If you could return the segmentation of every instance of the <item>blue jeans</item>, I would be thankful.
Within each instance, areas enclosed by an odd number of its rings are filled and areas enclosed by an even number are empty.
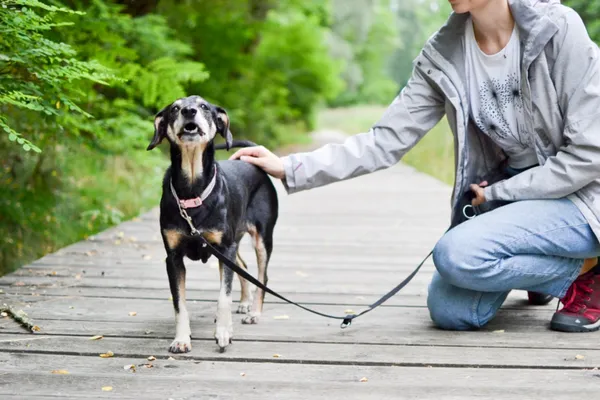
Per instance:
[[[492,319],[507,297],[511,290],[524,290],[548,294],[560,298],[564,296],[571,283],[578,277],[585,258],[600,256],[600,244],[579,209],[569,199],[547,200],[521,201],[509,204],[462,223],[447,232],[436,245],[433,252],[433,260],[437,270],[430,283],[427,302],[432,321],[441,328],[452,330],[466,330],[480,328]]]

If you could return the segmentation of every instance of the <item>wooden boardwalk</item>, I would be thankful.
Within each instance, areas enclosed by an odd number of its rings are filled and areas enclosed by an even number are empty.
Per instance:
[[[0,280],[0,302],[25,311],[42,330],[31,335],[8,317],[0,318],[0,399],[55,399],[90,398],[141,399],[449,399],[583,398],[598,393],[600,379],[600,334],[568,335],[547,330],[555,303],[546,307],[527,307],[524,292],[513,292],[497,318],[482,332],[446,332],[433,328],[426,307],[427,285],[434,267],[430,261],[410,285],[381,308],[357,320],[352,327],[342,331],[337,321],[327,320],[281,302],[268,295],[262,319],[258,325],[241,325],[241,316],[234,315],[234,343],[221,355],[213,338],[219,272],[213,257],[206,265],[188,261],[188,305],[194,339],[192,353],[170,357],[167,348],[173,338],[175,328],[156,210],[39,260]],[[386,171],[287,197],[279,182],[281,213],[275,234],[275,249],[269,272],[269,286],[291,298],[327,312],[343,314],[350,309],[358,311],[401,281],[430,249],[447,227],[450,188],[401,164]],[[257,269],[247,240],[242,249],[253,273]],[[110,358],[98,357],[109,350],[115,354]],[[235,282],[235,301],[239,298],[239,283]],[[89,340],[94,335],[104,335],[102,340]],[[123,367],[134,364],[135,371]],[[51,373],[63,370],[69,374]]]

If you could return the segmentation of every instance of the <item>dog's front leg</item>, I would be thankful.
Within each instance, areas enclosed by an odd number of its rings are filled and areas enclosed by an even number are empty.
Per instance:
[[[220,263],[220,278],[221,283],[219,296],[217,304],[217,313],[215,334],[215,338],[221,352],[224,352],[226,347],[232,342],[233,328],[231,308],[232,302],[232,283],[234,276],[233,271],[228,267]],[[223,253],[230,259],[235,259],[236,253],[236,248],[230,248]]]
[[[169,347],[169,351],[173,353],[184,353],[191,351],[191,333],[189,317],[185,302],[186,298],[185,293],[185,283],[186,271],[182,255],[174,252],[170,252],[166,260],[167,270],[172,297],[176,320],[176,332],[174,340]]]

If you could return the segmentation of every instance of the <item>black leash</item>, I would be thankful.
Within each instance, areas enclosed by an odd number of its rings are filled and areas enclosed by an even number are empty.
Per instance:
[[[200,232],[194,225],[192,219],[188,214],[185,208],[181,204],[174,188],[171,186],[172,193],[175,199],[179,209],[181,217],[187,222],[190,227],[190,232],[192,236],[199,237],[202,242],[202,247],[208,249],[213,256],[239,275],[264,291],[288,303],[296,306],[314,314],[327,318],[333,319],[342,320],[341,327],[343,329],[351,325],[353,320],[367,313],[380,306],[406,286],[416,275],[428,258],[432,255],[433,251],[428,254],[414,270],[410,275],[406,277],[403,281],[382,297],[358,314],[349,314],[345,316],[336,316],[324,313],[314,310],[290,300],[269,288],[254,277],[223,254],[203,237]]]
[[[274,291],[263,284],[242,268],[223,254],[211,244],[196,230],[192,235],[199,237],[203,243],[203,247],[207,248],[216,258],[228,267],[241,276],[266,292],[288,303],[296,306],[314,314],[327,318],[342,320],[341,327],[343,329],[351,325],[353,320],[367,313],[380,306],[397,293],[411,281],[421,268],[432,253],[431,251],[421,262],[410,275],[405,278],[402,282],[374,303],[368,306],[368,308],[357,314],[351,314],[344,316],[336,316],[320,312],[309,308],[290,300]]]

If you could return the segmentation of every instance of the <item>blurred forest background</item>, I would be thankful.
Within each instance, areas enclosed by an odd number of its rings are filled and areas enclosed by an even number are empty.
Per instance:
[[[152,120],[155,113],[176,98],[195,93],[229,110],[234,136],[275,148],[308,141],[308,132],[318,129],[340,129],[349,134],[365,131],[377,120],[409,77],[412,61],[428,37],[447,19],[451,9],[445,0],[0,0],[0,275],[34,259],[156,206],[160,196],[160,181],[168,160],[164,153],[144,151],[153,132]],[[405,160],[445,181],[452,179],[451,137],[442,123]],[[582,13],[596,39],[600,34],[600,2],[575,0],[569,2]]]

